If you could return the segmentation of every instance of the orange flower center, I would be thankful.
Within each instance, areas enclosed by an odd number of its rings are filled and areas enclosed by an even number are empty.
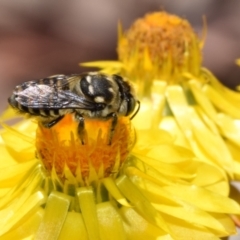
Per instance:
[[[123,64],[124,68],[122,74],[132,80],[137,81],[138,85],[141,85],[141,81],[153,81],[154,79],[166,81],[170,83],[174,83],[182,81],[181,74],[187,72],[196,75],[198,74],[202,62],[201,43],[187,20],[182,19],[177,16],[162,12],[155,12],[137,20],[133,23],[129,30],[127,31],[119,37],[118,50],[119,59]],[[140,91],[141,95],[141,91],[145,91],[149,88],[149,84],[145,84]]]
[[[50,129],[43,127],[40,123],[37,132],[36,145],[38,158],[40,158],[46,170],[50,173],[54,170],[62,181],[66,180],[68,177],[66,173],[70,171],[71,175],[76,178],[80,185],[89,185],[91,182],[104,177],[117,175],[118,171],[122,164],[126,159],[135,142],[135,136],[130,121],[127,117],[118,117],[118,123],[114,131],[113,137],[110,146],[109,142],[111,123],[111,119],[107,120],[89,119],[85,119],[85,129],[86,131],[84,144],[82,144],[80,138],[77,133],[78,122],[75,121],[73,115],[68,114],[58,123]]]

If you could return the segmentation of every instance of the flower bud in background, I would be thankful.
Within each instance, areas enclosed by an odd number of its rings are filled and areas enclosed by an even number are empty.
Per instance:
[[[119,58],[118,61],[95,62],[83,64],[85,66],[93,66],[102,68],[102,72],[120,73],[129,78],[136,83],[139,96],[141,96],[142,109],[135,121],[136,128],[142,127],[141,121],[145,122],[144,128],[149,129],[163,129],[169,132],[175,140],[176,144],[180,145],[192,150],[198,158],[204,161],[223,169],[231,179],[240,180],[240,129],[239,125],[240,113],[239,107],[240,99],[240,94],[226,87],[207,69],[202,66],[202,55],[201,51],[204,43],[195,33],[188,21],[177,16],[169,14],[165,12],[156,12],[147,15],[135,21],[127,31],[123,32],[119,26],[119,36],[117,49]]]

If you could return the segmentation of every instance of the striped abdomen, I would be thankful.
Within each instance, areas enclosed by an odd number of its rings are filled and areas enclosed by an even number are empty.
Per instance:
[[[55,117],[60,115],[60,106],[55,103],[58,98],[58,94],[59,90],[69,90],[69,85],[66,76],[62,75],[58,75],[50,78],[41,79],[34,81],[29,81],[17,86],[11,96],[8,100],[9,104],[14,108],[20,111],[20,113],[28,113],[32,115],[46,117]]]

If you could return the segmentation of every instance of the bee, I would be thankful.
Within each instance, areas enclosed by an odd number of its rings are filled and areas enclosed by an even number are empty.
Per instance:
[[[85,118],[92,118],[102,120],[112,119],[110,131],[109,144],[110,146],[117,122],[119,116],[130,116],[130,120],[136,115],[140,107],[140,102],[136,99],[133,88],[130,83],[118,75],[107,75],[96,72],[92,72],[88,73],[67,75],[57,75],[42,79],[25,82],[17,86],[8,100],[10,105],[21,113],[27,113],[31,116],[35,116],[39,118],[44,127],[51,128],[56,124],[68,113],[73,113],[78,124],[77,132],[83,145],[84,142]],[[138,106],[134,113],[137,104]]]

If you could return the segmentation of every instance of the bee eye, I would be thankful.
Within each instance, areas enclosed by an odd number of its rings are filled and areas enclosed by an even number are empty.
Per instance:
[[[131,96],[129,99],[128,104],[128,110],[127,115],[131,114],[135,108],[136,104],[136,103],[135,99]]]
[[[90,85],[91,83],[87,77],[90,77],[88,76],[84,77],[83,77],[80,82],[80,88],[82,91],[84,95],[89,95],[90,91],[91,93],[91,89]]]

